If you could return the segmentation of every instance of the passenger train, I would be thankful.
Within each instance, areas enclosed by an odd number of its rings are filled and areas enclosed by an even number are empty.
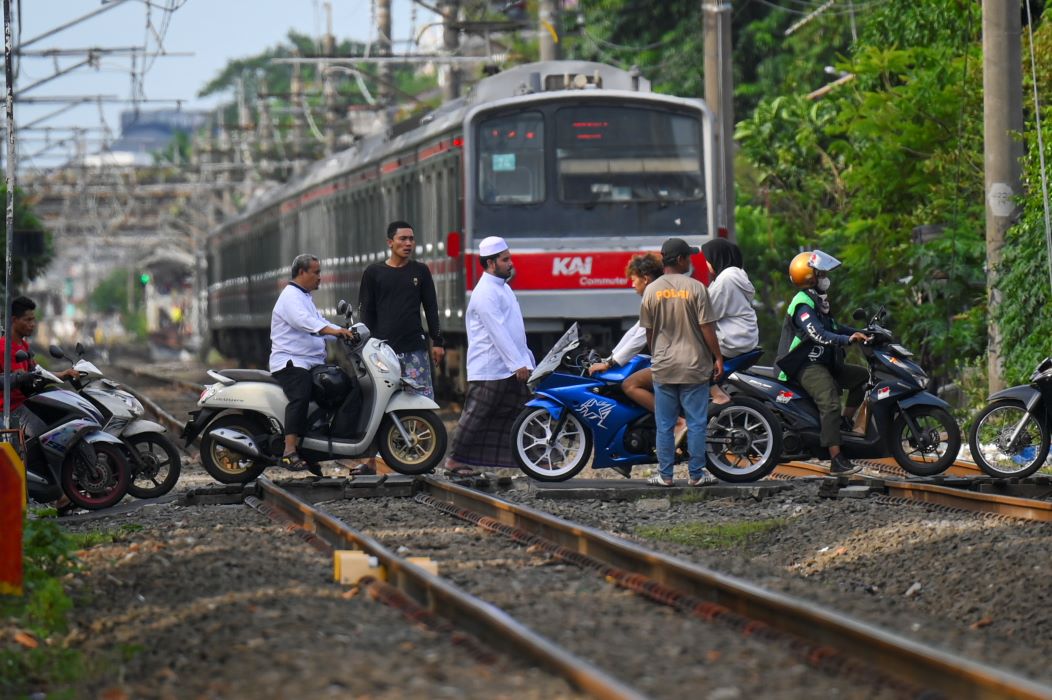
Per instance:
[[[537,358],[575,320],[596,346],[608,345],[637,319],[639,302],[623,272],[632,254],[658,249],[666,237],[679,236],[698,246],[715,232],[711,117],[704,101],[651,93],[649,82],[633,72],[593,62],[553,61],[519,66],[479,81],[470,94],[312,165],[303,175],[252,200],[244,211],[211,233],[207,240],[210,341],[222,354],[260,365],[268,360],[270,313],[296,255],[307,251],[321,258],[323,279],[314,301],[325,315],[333,315],[341,297],[356,305],[361,274],[369,264],[386,259],[386,224],[399,218],[414,224],[418,258],[433,272],[448,353],[440,373],[458,389],[464,388],[465,309],[480,274],[476,242],[494,234],[507,239],[517,272],[511,283],[521,305],[531,346]]]

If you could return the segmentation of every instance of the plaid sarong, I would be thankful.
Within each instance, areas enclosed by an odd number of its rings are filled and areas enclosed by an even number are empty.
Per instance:
[[[457,426],[450,455],[455,461],[474,466],[510,468],[518,468],[513,456],[512,427],[522,408],[531,395],[525,383],[512,376],[503,380],[469,381],[464,408]]]

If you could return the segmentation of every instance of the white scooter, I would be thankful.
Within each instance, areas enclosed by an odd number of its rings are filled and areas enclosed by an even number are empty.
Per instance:
[[[308,412],[308,433],[300,438],[299,455],[310,464],[333,459],[374,456],[378,448],[386,465],[401,473],[411,475],[429,473],[445,455],[447,440],[445,426],[434,411],[440,407],[432,399],[405,390],[418,388],[402,377],[400,359],[385,342],[372,338],[366,325],[354,322],[349,304],[341,299],[337,309],[354,333],[353,340],[339,340],[347,350],[349,368],[325,364],[314,369],[312,399]],[[181,435],[188,443],[201,434],[201,465],[220,483],[245,483],[258,477],[266,467],[276,465],[284,450],[284,417],[288,401],[280,384],[267,371],[232,369],[207,372],[218,383],[207,385]]]
[[[160,424],[143,418],[144,408],[138,399],[119,384],[106,378],[94,364],[82,357],[85,353],[83,345],[78,342],[76,346],[77,359],[66,356],[61,347],[52,343],[48,352],[53,358],[69,360],[79,375],[69,380],[76,391],[99,409],[105,420],[102,430],[121,439],[129,449],[132,475],[127,492],[137,498],[145,499],[163,496],[175,486],[181,474],[181,460],[177,447],[166,434],[166,428]]]

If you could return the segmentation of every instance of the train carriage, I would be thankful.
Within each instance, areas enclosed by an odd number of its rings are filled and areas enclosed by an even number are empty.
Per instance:
[[[608,344],[638,316],[638,300],[623,273],[629,258],[637,252],[658,249],[665,238],[676,235],[698,245],[714,233],[711,117],[703,101],[650,93],[649,83],[631,72],[592,62],[562,61],[523,65],[480,81],[472,93],[390,133],[364,139],[353,147],[313,165],[305,174],[259,197],[208,237],[209,315],[212,343],[223,354],[262,365],[269,354],[270,310],[287,279],[289,262],[299,253],[312,252],[322,259],[323,281],[314,298],[321,312],[334,316],[338,298],[355,302],[364,267],[387,256],[384,231],[389,220],[404,219],[415,225],[418,258],[430,266],[436,285],[443,330],[450,342],[445,376],[463,387],[464,311],[480,273],[476,251],[477,241],[494,234],[509,240],[517,272],[512,282],[521,305],[530,342],[536,353],[577,320],[596,344]]]

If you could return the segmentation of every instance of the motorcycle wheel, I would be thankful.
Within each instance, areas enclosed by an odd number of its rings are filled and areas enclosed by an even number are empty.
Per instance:
[[[79,445],[68,453],[61,472],[62,490],[75,506],[88,510],[97,510],[110,507],[118,503],[127,492],[130,481],[129,458],[120,447],[107,443],[99,443],[91,445]],[[94,459],[90,463],[87,455],[92,455]]]
[[[239,432],[247,436],[263,434],[267,431],[256,418],[242,414],[234,414],[220,417],[203,430],[200,448],[201,462],[204,468],[216,481],[226,484],[246,483],[257,478],[266,469],[266,463],[246,457],[220,444],[209,435],[212,430],[223,428]]]
[[[381,455],[385,463],[397,472],[408,475],[418,475],[430,472],[445,455],[447,443],[447,434],[444,424],[433,411],[425,410],[399,411],[397,415],[410,439],[408,444],[392,419],[388,415],[382,420],[377,438]]]
[[[136,450],[142,463],[141,468],[132,461],[132,478],[128,488],[128,493],[137,498],[143,499],[156,498],[164,495],[170,491],[177,482],[181,473],[181,459],[177,448],[165,435],[158,433],[140,433],[124,440],[131,450]]]
[[[779,462],[782,450],[782,425],[774,413],[760,402],[744,397],[739,397],[726,404],[712,406],[707,427],[707,447],[708,469],[721,480],[734,483],[755,481],[764,478],[773,471]]]
[[[932,476],[943,472],[956,460],[962,443],[960,428],[953,416],[943,409],[935,407],[921,406],[907,409],[911,417],[920,428],[921,434],[919,441],[914,437],[902,413],[895,417],[889,439],[892,455],[900,466],[910,474],[918,476]]]
[[[1023,403],[1011,400],[1000,400],[991,403],[983,409],[975,420],[969,434],[969,443],[973,459],[985,473],[991,476],[1005,478],[1012,477],[1021,478],[1031,475],[1041,468],[1049,454],[1050,438],[1047,426],[1027,411]],[[1023,427],[1015,441],[1010,444],[1011,435],[1022,421]]]
[[[568,414],[560,433],[553,442],[553,430],[558,422],[545,408],[529,407],[521,412],[513,426],[514,456],[521,470],[530,477],[539,481],[552,482],[564,481],[576,475],[586,466],[592,451],[592,434],[573,413]]]

